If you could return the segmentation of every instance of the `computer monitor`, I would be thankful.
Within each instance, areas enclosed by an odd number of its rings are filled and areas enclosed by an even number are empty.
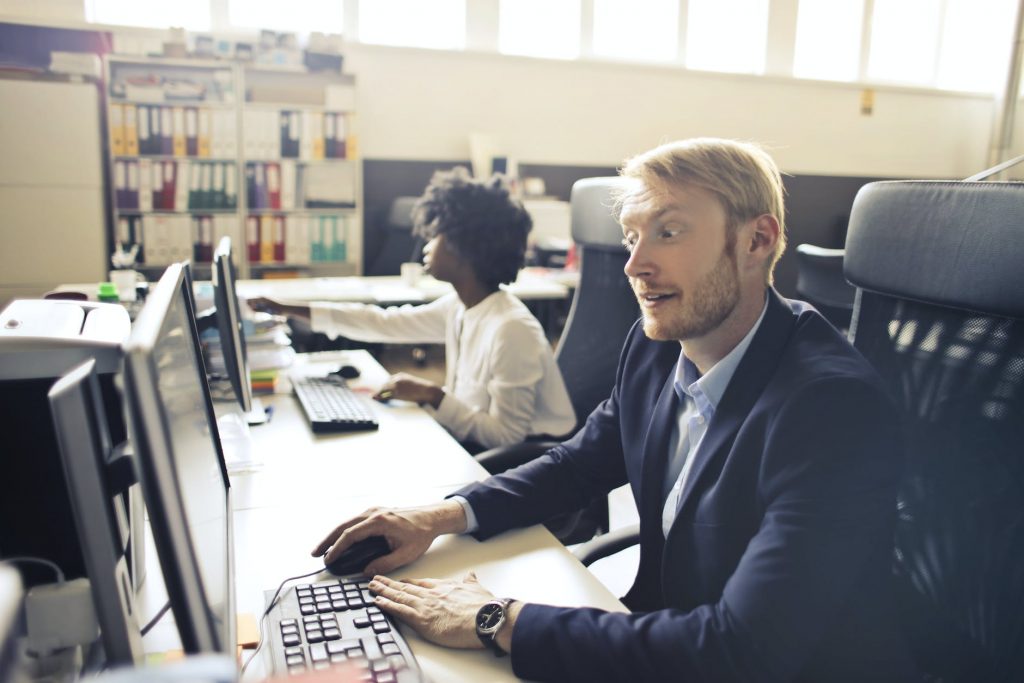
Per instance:
[[[151,530],[183,649],[188,653],[212,652],[233,653],[236,641],[232,522],[229,481],[195,324],[192,297],[185,279],[182,263],[169,266],[147,300],[124,347],[125,357],[124,388],[132,443],[150,519]]]
[[[95,361],[90,359],[70,371],[53,386],[48,395],[75,522],[89,580],[107,664],[140,664],[144,658],[139,622],[128,567],[129,528],[123,488],[130,480],[118,474],[119,459],[111,442]]]
[[[244,412],[249,413],[253,407],[251,386],[246,347],[236,290],[236,274],[232,254],[232,246],[230,237],[224,236],[219,243],[213,257],[212,278],[216,311],[216,320],[227,374],[233,390]]]

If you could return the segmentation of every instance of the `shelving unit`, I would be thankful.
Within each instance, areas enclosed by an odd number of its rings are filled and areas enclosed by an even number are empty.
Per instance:
[[[362,236],[361,165],[356,159],[355,112],[355,79],[348,75],[276,70],[220,61],[109,56],[106,61],[107,112],[110,129],[108,156],[114,188],[114,245],[139,245],[138,267],[148,276],[156,276],[171,262],[191,258],[198,277],[207,278],[213,248],[223,235],[231,236],[242,277],[359,274]]]

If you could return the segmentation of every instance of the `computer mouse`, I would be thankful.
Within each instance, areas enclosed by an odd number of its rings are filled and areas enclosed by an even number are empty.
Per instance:
[[[325,567],[331,573],[337,576],[342,576],[361,573],[370,562],[379,557],[387,554],[392,550],[386,538],[382,536],[372,536],[356,542],[344,551],[336,558],[329,563],[325,561]]]
[[[336,375],[346,379],[354,379],[360,377],[360,372],[357,367],[350,365],[343,365],[337,369],[331,372],[330,375]]]

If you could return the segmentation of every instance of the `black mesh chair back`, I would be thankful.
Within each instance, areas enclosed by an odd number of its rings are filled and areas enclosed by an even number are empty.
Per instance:
[[[877,368],[906,414],[907,470],[899,498],[894,572],[899,609],[908,641],[928,681],[1024,681],[1024,183],[908,181],[867,184],[855,198],[847,241],[845,275],[858,289],[850,336],[856,346]]]
[[[610,395],[622,346],[629,329],[640,315],[639,306],[623,271],[628,256],[622,245],[622,233],[614,209],[614,192],[623,187],[623,180],[617,177],[581,179],[574,184],[571,193],[571,229],[580,265],[580,278],[563,332],[556,349],[556,361],[563,375],[577,418],[577,428],[581,426],[592,411]]]
[[[847,282],[843,273],[844,250],[826,248],[808,244],[801,244],[796,247],[797,263],[797,277],[796,290],[800,298],[812,304],[835,326],[840,329],[848,329],[854,304],[855,288]]]

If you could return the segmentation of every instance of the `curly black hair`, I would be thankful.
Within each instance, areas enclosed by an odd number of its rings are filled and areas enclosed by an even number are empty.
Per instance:
[[[424,193],[413,208],[414,233],[428,240],[439,234],[444,234],[445,243],[469,263],[482,284],[496,289],[500,284],[513,282],[524,264],[528,233],[532,227],[532,220],[522,204],[510,194],[509,185],[505,177],[496,173],[488,180],[474,180],[465,167],[456,167],[449,171],[436,171]]]

